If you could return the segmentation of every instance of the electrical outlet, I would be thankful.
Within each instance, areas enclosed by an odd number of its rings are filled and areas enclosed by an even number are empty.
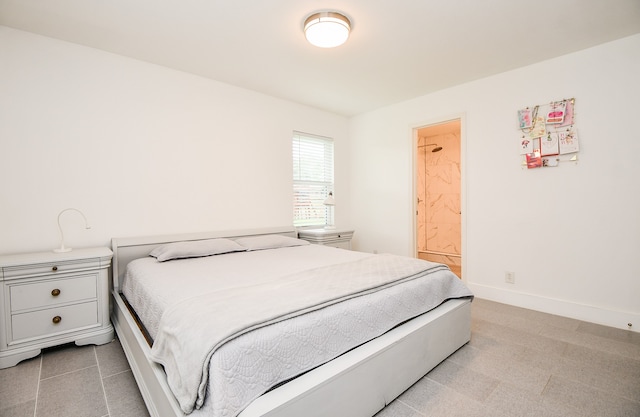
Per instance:
[[[510,284],[514,284],[515,282],[515,274],[516,273],[507,271],[506,273],[505,271],[505,282]]]

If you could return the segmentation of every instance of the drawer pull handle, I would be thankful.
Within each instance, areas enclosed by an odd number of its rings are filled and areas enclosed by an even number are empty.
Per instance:
[[[58,267],[57,266],[53,266],[52,268],[52,272],[53,270],[54,272],[58,270]]]
[[[60,295],[61,292],[60,289],[54,289],[51,291],[51,295],[55,297]]]
[[[55,324],[57,324],[61,322],[61,317],[59,316],[55,316],[54,318],[53,316],[52,322]]]

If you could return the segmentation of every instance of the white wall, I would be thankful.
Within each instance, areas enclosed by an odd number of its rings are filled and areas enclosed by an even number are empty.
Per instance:
[[[635,260],[640,248],[640,135],[637,122],[640,111],[640,34],[618,41],[442,91],[355,117],[350,121],[352,225],[356,230],[354,245],[359,250],[413,255],[413,231],[414,201],[412,128],[456,116],[463,116],[463,235],[464,277],[477,296],[622,328],[632,321],[635,330],[640,328],[640,264]],[[530,170],[520,167],[516,113],[519,108],[571,97],[576,97],[576,124],[580,138],[579,163],[563,163],[557,168]],[[504,283],[505,270],[515,272],[515,285]]]
[[[291,132],[296,130],[335,138],[337,196],[348,195],[347,119],[343,117],[180,72],[96,50],[0,26],[0,253],[45,250],[58,246],[57,214],[64,208],[75,207],[85,212],[93,229],[86,231],[81,216],[71,212],[62,217],[68,246],[109,245],[111,237],[292,225]],[[342,199],[336,214],[336,225],[348,224],[348,200]]]
[[[291,224],[291,176],[290,135],[293,129],[336,138],[336,196],[342,196],[335,223],[356,228],[354,247],[363,250],[413,255],[413,178],[412,127],[463,115],[464,194],[463,199],[465,279],[478,296],[624,328],[629,321],[640,327],[640,268],[634,258],[640,247],[640,167],[636,161],[640,151],[640,136],[635,121],[639,111],[640,35],[422,97],[350,119],[345,118],[184,73],[0,26],[0,254],[49,249],[58,245],[57,214],[67,206],[83,209],[93,228],[84,231],[80,217],[68,212],[63,219],[69,246],[108,245],[111,237],[283,225]],[[530,171],[521,169],[517,146],[516,111],[521,107],[575,96],[581,147],[579,164]],[[515,271],[516,285],[504,284],[504,271]]]

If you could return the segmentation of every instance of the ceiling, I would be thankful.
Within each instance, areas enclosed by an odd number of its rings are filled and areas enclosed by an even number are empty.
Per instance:
[[[198,75],[269,95],[349,116],[420,96],[442,89],[594,46],[640,32],[640,0],[395,0],[126,0],[0,0],[0,25],[11,27],[95,48]],[[312,13],[321,10],[338,10],[351,19],[353,32],[346,44],[334,49],[320,49],[307,43],[302,32],[303,21]]]

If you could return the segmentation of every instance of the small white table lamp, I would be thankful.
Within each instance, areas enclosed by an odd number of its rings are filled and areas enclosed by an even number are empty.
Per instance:
[[[331,211],[333,207],[334,205],[335,207],[335,201],[332,191],[331,193],[330,191],[328,196],[324,201],[324,205],[329,206],[329,210]],[[333,213],[330,212],[329,215],[331,221],[329,225],[328,223],[324,228],[330,230],[335,229],[335,226],[333,220]]]
[[[60,223],[60,219],[62,214],[68,211],[75,211],[79,213],[83,218],[85,222],[85,228],[90,229],[91,227],[88,223],[86,217],[80,210],[73,208],[68,208],[61,211],[58,216],[57,220],[60,236],[60,248],[54,249],[53,252],[58,253],[63,253],[72,251],[72,248],[65,247],[64,242],[64,237],[62,228]]]

